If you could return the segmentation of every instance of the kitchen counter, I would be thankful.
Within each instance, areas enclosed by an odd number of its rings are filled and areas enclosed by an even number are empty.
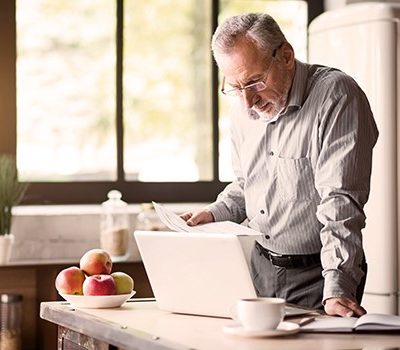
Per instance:
[[[59,330],[58,345],[58,350],[77,349],[106,349],[113,348],[130,349],[175,350],[188,349],[208,350],[212,349],[225,350],[237,350],[241,349],[252,350],[288,350],[292,349],[305,350],[322,349],[326,350],[335,349],[364,349],[368,348],[380,349],[397,348],[400,343],[399,335],[371,334],[305,334],[301,333],[285,337],[269,338],[245,338],[227,335],[222,332],[222,326],[235,322],[229,319],[175,314],[162,311],[158,309],[155,302],[148,299],[139,299],[134,298],[119,308],[107,309],[75,309],[65,302],[45,302],[41,304],[40,314],[42,318],[57,325]]]

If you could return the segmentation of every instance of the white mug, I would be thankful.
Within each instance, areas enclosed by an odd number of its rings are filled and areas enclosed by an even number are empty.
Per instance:
[[[278,327],[279,323],[283,321],[285,309],[285,299],[269,297],[270,298],[251,298],[238,300],[236,305],[234,319],[241,323],[244,328],[251,331],[260,331],[276,329]]]

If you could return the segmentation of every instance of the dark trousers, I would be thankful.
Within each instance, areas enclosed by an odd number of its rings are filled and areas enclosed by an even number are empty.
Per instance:
[[[251,273],[253,281],[257,294],[262,297],[278,297],[286,299],[286,302],[313,308],[323,309],[322,301],[323,295],[324,280],[322,276],[322,265],[318,264],[304,268],[287,268],[274,266],[267,258],[260,254],[254,245],[252,252],[251,261]],[[357,289],[356,299],[360,305],[361,303],[365,285],[367,270],[367,265],[364,257],[362,264],[362,268],[364,275]]]

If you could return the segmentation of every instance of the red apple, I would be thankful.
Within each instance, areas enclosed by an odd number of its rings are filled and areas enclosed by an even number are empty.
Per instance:
[[[94,275],[87,277],[83,283],[83,293],[85,296],[90,295],[94,296],[105,295],[116,295],[116,288],[114,280],[110,275],[98,274],[100,275]]]
[[[132,292],[134,286],[134,282],[132,278],[127,274],[122,272],[115,272],[110,275],[113,277],[116,287],[116,294],[128,294]]]
[[[105,250],[99,249],[93,249],[88,251],[81,257],[80,262],[80,267],[84,272],[87,276],[102,274],[110,274],[112,269],[112,261],[110,255]]]
[[[77,267],[73,266],[60,271],[58,274],[55,281],[55,286],[58,292],[66,294],[75,294],[82,295],[82,289],[83,283],[85,279],[85,273]]]

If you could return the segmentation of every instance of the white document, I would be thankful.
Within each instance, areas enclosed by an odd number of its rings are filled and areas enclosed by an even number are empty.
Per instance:
[[[180,216],[176,214],[172,211],[157,203],[153,202],[154,207],[161,221],[169,228],[174,231],[192,232],[215,233],[227,233],[234,234],[238,236],[244,235],[247,236],[260,236],[261,233],[248,227],[229,221],[214,222],[200,225],[193,226],[189,226]]]

